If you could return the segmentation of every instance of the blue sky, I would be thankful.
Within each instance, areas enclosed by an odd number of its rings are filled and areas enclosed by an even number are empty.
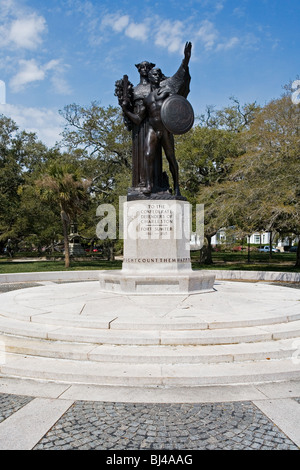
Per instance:
[[[29,0],[0,0],[0,100],[3,95],[3,81],[6,87],[6,104],[0,104],[0,112],[13,118],[21,129],[36,131],[40,139],[50,146],[58,140],[63,124],[57,111],[72,103],[87,105],[96,100],[103,106],[118,105],[114,93],[114,82],[126,73],[135,85],[139,79],[135,64],[143,60],[154,62],[167,75],[173,74],[181,63],[185,41],[191,41],[193,45],[190,69],[192,78],[189,98],[196,115],[203,112],[208,104],[220,108],[228,104],[230,95],[237,97],[242,104],[255,101],[262,105],[272,99],[280,96],[284,85],[299,76],[300,70],[299,54],[300,38],[299,30],[300,10],[300,0],[184,0],[157,1],[143,0],[51,0],[47,1]]]

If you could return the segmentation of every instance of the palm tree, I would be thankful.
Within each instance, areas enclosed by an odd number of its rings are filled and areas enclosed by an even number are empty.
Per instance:
[[[69,228],[71,221],[75,219],[78,214],[87,200],[88,194],[89,181],[85,180],[80,173],[80,171],[72,165],[67,163],[53,162],[49,167],[47,171],[41,179],[37,183],[42,198],[47,201],[59,205],[64,239],[65,259],[65,266],[67,269],[70,265],[69,238]]]

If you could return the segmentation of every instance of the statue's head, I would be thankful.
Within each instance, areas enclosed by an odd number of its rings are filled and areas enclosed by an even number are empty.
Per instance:
[[[142,77],[147,77],[149,72],[155,65],[155,64],[147,62],[149,61],[144,61],[140,63],[135,65],[137,68],[139,72]]]
[[[152,68],[149,72],[148,76],[150,83],[157,84],[159,84],[162,80],[164,77],[163,73],[162,73],[161,69],[157,68]]]

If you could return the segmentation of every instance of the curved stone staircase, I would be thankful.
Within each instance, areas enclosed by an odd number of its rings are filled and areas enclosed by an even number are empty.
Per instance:
[[[174,387],[260,383],[300,379],[300,297],[300,290],[259,284],[223,282],[216,282],[215,293],[186,296],[128,296],[100,293],[97,282],[76,283],[63,285],[51,284],[1,295],[0,322],[0,376],[41,380],[55,383],[143,387]]]

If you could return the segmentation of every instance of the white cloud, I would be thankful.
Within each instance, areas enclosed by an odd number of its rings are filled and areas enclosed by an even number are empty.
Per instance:
[[[10,47],[14,49],[22,49],[35,50],[43,41],[43,35],[47,30],[47,26],[46,21],[43,16],[41,16],[35,13],[23,13],[15,4],[15,9],[13,9],[13,2],[9,6],[7,4],[6,6],[5,14],[0,18],[0,37],[1,45]],[[0,5],[2,9],[3,2]]]
[[[196,39],[199,39],[202,44],[204,48],[207,52],[214,52],[227,51],[231,49],[236,46],[240,43],[240,39],[235,36],[228,39],[222,38],[220,33],[215,26],[214,23],[208,20],[204,20],[201,25],[200,29],[196,32]]]
[[[108,14],[110,15],[105,15],[102,20],[101,25],[105,27],[107,26],[111,27],[114,31],[119,33],[123,31],[128,25],[130,20],[128,15]]]
[[[123,30],[128,25],[129,21],[129,17],[128,15],[124,15],[117,19],[115,23],[114,24],[113,29],[117,32],[119,32]]]
[[[44,69],[46,71],[52,70],[57,68],[60,64],[60,60],[54,59],[45,64]]]
[[[17,106],[5,104],[7,105],[0,105],[0,113],[14,120],[18,126],[20,130],[25,130],[28,132],[33,132],[37,134],[39,140],[49,147],[52,147],[61,140],[61,133],[65,124],[64,120],[57,111],[49,109]]]
[[[69,95],[72,93],[72,89],[68,83],[59,72],[55,73],[54,73],[51,79],[51,80],[54,90],[57,94],[64,95]]]
[[[216,48],[216,51],[225,51],[230,49],[236,46],[239,42],[239,38],[235,37],[233,37],[228,40],[222,43],[219,43]]]
[[[218,37],[218,32],[212,22],[208,20],[204,20],[201,24],[201,26],[198,31],[196,35],[201,41],[203,44],[205,49],[208,50],[212,49],[216,42]]]
[[[30,60],[20,60],[19,63],[20,71],[10,80],[10,85],[13,91],[16,92],[20,91],[28,84],[36,81],[40,81],[45,79],[45,69],[41,67],[36,63],[35,58]]]
[[[133,21],[131,21],[129,15],[113,14],[109,14],[104,16],[101,23],[101,27],[110,27],[114,32],[119,33],[124,32],[125,35],[133,39],[146,40],[148,35],[148,27],[147,22],[140,23],[136,23]]]
[[[223,37],[213,21],[206,19],[197,24],[192,17],[173,21],[168,19],[164,20],[154,14],[153,16],[144,18],[142,22],[138,23],[134,22],[130,15],[118,13],[116,14],[108,14],[103,17],[101,23],[101,30],[109,29],[116,34],[122,34],[128,37],[142,41],[149,40],[157,46],[166,49],[171,53],[177,53],[182,54],[185,42],[190,39],[194,45],[199,44],[208,53],[213,53],[223,51],[228,51],[241,42],[239,38],[235,36],[228,39]],[[224,6],[224,0],[219,0],[214,6],[216,12],[220,12]]]
[[[70,90],[68,85],[63,76],[66,66],[59,60],[52,60],[43,65],[38,64],[35,59],[27,60],[19,60],[19,72],[11,79],[10,84],[12,91],[16,93],[21,91],[28,85],[34,82],[46,80],[50,72],[50,79],[56,92],[60,94],[70,94]]]
[[[62,61],[45,59],[46,63],[42,64],[35,58],[31,54],[28,58],[28,52],[30,54],[42,45],[44,39],[44,35],[47,31],[47,24],[45,18],[31,8],[26,6],[19,0],[0,0],[0,49],[2,49],[0,57],[0,69],[4,69],[11,77],[9,84],[13,92],[18,92],[23,90],[27,86],[33,83],[41,82],[48,78],[52,84],[55,92],[62,94],[70,94],[70,89],[64,77],[66,66],[60,62]]]
[[[245,11],[244,7],[236,7],[233,11],[233,15],[239,18],[241,18],[245,16]]]
[[[15,20],[10,24],[8,34],[8,41],[12,44],[19,48],[23,48],[32,50],[37,48],[42,42],[42,34],[47,30],[46,21],[43,17],[36,14],[33,14],[24,18],[20,18]]]
[[[218,1],[215,6],[215,12],[217,13],[221,12],[224,8],[224,4],[223,1]]]
[[[170,52],[178,52],[182,53],[185,41],[184,42],[184,37],[186,33],[183,22],[179,21],[175,21],[173,22],[169,20],[166,20],[161,22],[155,34],[155,44],[162,47],[166,47]]]
[[[65,69],[69,67],[65,64],[64,64],[59,60],[55,59],[45,64],[44,68],[45,72],[51,71],[52,73],[50,77],[51,82],[53,86],[54,90],[57,94],[68,95],[72,92],[70,87],[64,77]]]
[[[0,0],[1,16],[3,20],[15,11],[17,7],[15,0]]]
[[[148,26],[144,23],[137,23],[131,22],[126,29],[125,32],[126,35],[131,38],[134,39],[142,40],[143,41],[147,39],[148,35]]]

